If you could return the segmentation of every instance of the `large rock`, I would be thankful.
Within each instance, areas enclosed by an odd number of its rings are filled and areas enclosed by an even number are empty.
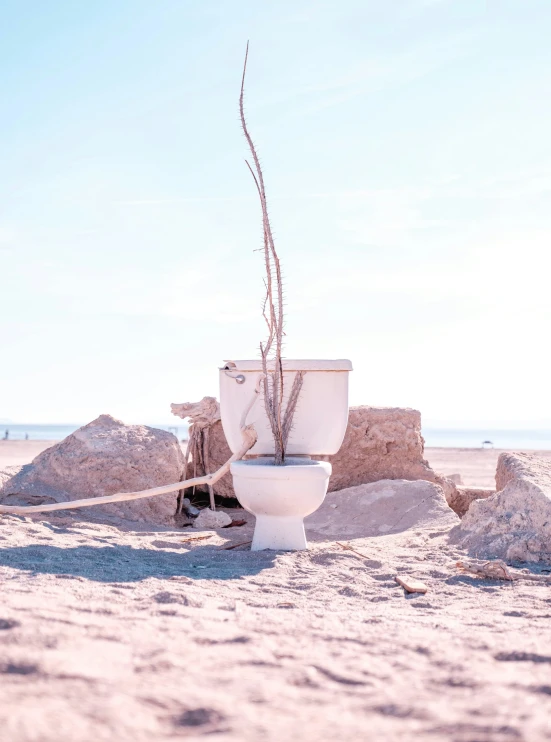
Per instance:
[[[342,447],[336,455],[324,458],[332,463],[333,471],[329,485],[329,492],[361,484],[387,479],[426,480],[441,484],[446,489],[447,482],[438,477],[423,457],[424,443],[421,433],[421,417],[418,411],[405,408],[383,408],[360,406],[350,408],[348,425]],[[211,472],[217,470],[231,455],[220,420],[209,429],[209,455]],[[216,494],[228,497],[235,497],[231,477],[228,473],[214,486]]]
[[[514,453],[503,453],[499,458],[496,478],[497,486],[503,489],[487,499],[474,501],[458,527],[451,534],[452,540],[467,549],[473,555],[484,558],[499,558],[508,561],[518,561],[551,562],[551,461],[531,454]]]
[[[310,537],[315,534],[326,539],[340,538],[345,539],[382,536],[399,533],[410,529],[421,530],[429,528],[435,530],[448,530],[457,524],[458,516],[448,507],[442,488],[427,481],[385,480],[374,483],[364,484],[328,494],[322,506],[314,513],[305,519],[305,527]]]
[[[169,432],[140,425],[126,425],[108,415],[102,415],[97,419],[76,431],[64,440],[39,454],[32,463],[21,468],[19,472],[5,481],[0,492],[2,504],[34,504],[47,501],[62,502],[83,498],[143,490],[179,481],[183,471],[183,455],[177,438]],[[100,506],[103,511],[128,519],[160,523],[170,523],[175,510],[176,492],[151,498]]]

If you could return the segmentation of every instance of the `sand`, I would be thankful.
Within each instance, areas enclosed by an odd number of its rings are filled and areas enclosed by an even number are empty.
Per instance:
[[[425,455],[433,469],[439,473],[448,476],[459,473],[464,485],[474,487],[488,487],[495,488],[495,474],[499,455],[507,451],[500,449],[450,448],[425,448]],[[531,451],[530,452],[542,457],[551,459],[551,450]]]
[[[0,470],[8,466],[17,466],[29,463],[40,453],[58,441],[46,441],[0,440]]]
[[[251,540],[252,516],[232,509],[231,516],[248,520],[245,526],[213,532],[160,528],[141,530],[134,522],[89,520],[89,511],[72,516],[26,519],[8,515],[0,521],[0,575],[3,597],[0,613],[0,720],[4,739],[14,742],[157,741],[211,737],[222,742],[359,740],[366,739],[486,742],[551,739],[551,693],[551,586],[535,584],[509,584],[464,576],[453,566],[463,553],[448,544],[447,533],[456,515],[436,513],[432,521],[393,535],[364,537],[357,512],[341,512],[347,501],[332,492],[310,533],[310,552],[250,552],[247,545],[229,551],[220,547]],[[407,595],[394,579],[398,573],[422,580],[429,588],[428,594]],[[334,532],[339,523],[353,522],[356,536],[345,541],[364,556],[342,549]],[[332,504],[342,508],[329,539],[324,526]]]
[[[162,742],[177,739],[214,739],[224,742],[316,742],[371,739],[470,742],[537,742],[551,739],[551,586],[531,583],[506,583],[465,576],[454,565],[465,554],[448,543],[448,532],[457,517],[444,507],[400,533],[374,536],[368,508],[360,514],[352,498],[332,493],[310,523],[308,552],[251,552],[246,544],[230,551],[221,547],[251,540],[253,517],[243,511],[230,509],[231,517],[248,520],[245,526],[217,531],[142,527],[135,523],[91,515],[91,511],[30,519],[7,515],[0,520],[0,576],[3,600],[0,610],[0,723],[3,738],[12,742],[108,742]],[[427,584],[428,594],[407,595],[395,581],[395,575],[408,575]],[[343,549],[338,542],[349,544],[363,556]]]

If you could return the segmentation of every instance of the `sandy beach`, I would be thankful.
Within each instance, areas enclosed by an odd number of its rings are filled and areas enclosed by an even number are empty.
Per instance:
[[[499,455],[507,451],[503,449],[459,448],[425,448],[425,456],[431,466],[438,473],[448,477],[454,474],[460,474],[464,486],[490,488],[495,487],[495,474]],[[551,451],[546,450],[528,451],[541,457],[551,459]]]
[[[0,470],[8,466],[18,466],[30,463],[36,456],[44,450],[57,443],[57,441],[5,440],[0,440]]]
[[[465,575],[455,565],[465,554],[450,542],[448,533],[459,521],[436,486],[423,482],[401,482],[406,499],[396,499],[382,482],[329,494],[321,509],[307,519],[309,552],[250,552],[254,518],[243,510],[226,511],[246,525],[215,531],[167,528],[108,516],[94,509],[29,517],[5,516],[0,520],[0,576],[3,586],[3,607],[0,613],[0,719],[4,738],[14,742],[104,741],[133,742],[211,737],[224,742],[357,740],[369,735],[375,739],[471,742],[541,741],[551,739],[550,644],[547,637],[551,608],[550,584],[508,583]],[[482,482],[494,465],[498,452],[432,449],[427,452],[434,467]],[[0,442],[0,468],[31,460],[48,442]],[[409,595],[395,582],[396,575],[423,580],[429,592]]]
[[[373,535],[372,506],[358,513],[356,492],[348,500],[338,491],[308,520],[309,552],[250,552],[247,543],[252,538],[252,517],[242,510],[230,514],[247,519],[247,525],[215,532],[164,528],[91,516],[89,511],[54,517],[3,517],[0,523],[0,574],[3,585],[3,606],[0,615],[0,719],[4,739],[14,742],[105,741],[130,742],[214,738],[223,742],[360,740],[368,739],[476,742],[542,741],[550,739],[551,692],[549,684],[551,595],[549,585],[506,583],[466,576],[454,566],[462,553],[448,542],[448,530],[459,520],[440,497],[427,509],[425,494],[403,523],[383,527],[388,533]],[[424,581],[428,594],[407,594],[394,580],[404,573]],[[376,517],[388,519],[388,496],[368,484],[365,496],[383,503]],[[407,482],[410,486],[437,489],[431,484]]]

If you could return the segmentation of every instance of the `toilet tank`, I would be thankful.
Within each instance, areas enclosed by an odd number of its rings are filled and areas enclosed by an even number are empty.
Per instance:
[[[352,365],[349,360],[287,360],[283,361],[284,409],[297,371],[304,371],[303,382],[286,451],[288,455],[333,455],[339,450],[345,434],[348,418],[348,380]],[[220,406],[223,429],[230,448],[234,454],[243,446],[240,428],[242,415],[253,395],[262,368],[260,360],[244,360],[240,361],[226,361],[220,371]],[[274,443],[264,404],[263,391],[247,416],[246,423],[253,424],[258,435],[257,442],[248,455],[274,455]]]

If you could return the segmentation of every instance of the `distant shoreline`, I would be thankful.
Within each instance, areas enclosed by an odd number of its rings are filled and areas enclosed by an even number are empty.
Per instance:
[[[495,450],[517,450],[534,451],[551,450],[551,430],[542,429],[448,428],[423,427],[422,432],[426,448],[464,449],[477,450],[481,448],[483,441],[490,441]],[[60,441],[78,429],[79,425],[43,424],[0,424],[0,441],[7,430],[10,440],[24,441],[26,435],[31,441],[39,442]],[[187,438],[189,426],[182,420],[174,420],[175,424],[146,424],[146,426],[172,432],[180,440]]]

